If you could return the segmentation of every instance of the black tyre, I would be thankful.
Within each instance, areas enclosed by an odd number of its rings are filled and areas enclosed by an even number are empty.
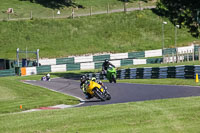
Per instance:
[[[114,75],[112,75],[112,79],[114,82],[115,83],[116,83],[116,79]]]
[[[111,99],[111,95],[109,94],[107,94],[106,99],[106,100],[110,100]]]
[[[105,95],[97,89],[95,89],[93,90],[96,97],[102,101],[105,101],[106,99]]]

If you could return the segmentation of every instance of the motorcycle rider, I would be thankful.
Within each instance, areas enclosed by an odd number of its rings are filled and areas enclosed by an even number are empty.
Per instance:
[[[87,94],[86,88],[87,90],[86,86],[89,81],[87,80],[89,80],[86,75],[82,75],[80,79],[81,84],[80,82],[80,88],[83,92],[85,94],[85,98],[88,99],[92,98],[92,97],[88,92]]]
[[[108,59],[105,59],[103,64],[102,65],[102,71],[105,76],[106,76],[107,72],[107,70],[110,64],[112,67],[116,67],[111,63],[110,63]]]

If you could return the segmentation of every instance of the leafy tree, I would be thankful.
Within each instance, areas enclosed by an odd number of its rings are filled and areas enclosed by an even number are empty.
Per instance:
[[[199,9],[200,11],[200,0],[159,0],[161,1],[157,3],[157,13],[158,13],[163,16],[168,17],[173,24],[176,25],[185,26],[189,28],[192,35],[196,37],[199,37],[199,24],[197,20],[197,13]]]

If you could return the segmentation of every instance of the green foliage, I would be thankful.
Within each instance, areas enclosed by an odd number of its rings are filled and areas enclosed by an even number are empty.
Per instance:
[[[161,1],[157,3],[157,13],[166,17],[169,18],[174,25],[180,25],[181,27],[185,26],[189,28],[192,35],[196,37],[199,37],[199,24],[197,20],[197,11],[199,11],[200,9],[199,10],[200,5],[200,1],[198,0],[159,0]]]

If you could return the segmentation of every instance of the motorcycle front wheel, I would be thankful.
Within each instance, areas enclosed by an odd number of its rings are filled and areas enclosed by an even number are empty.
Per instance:
[[[101,90],[95,89],[93,90],[96,97],[102,101],[105,101],[106,99],[105,95],[101,92],[99,91]]]

